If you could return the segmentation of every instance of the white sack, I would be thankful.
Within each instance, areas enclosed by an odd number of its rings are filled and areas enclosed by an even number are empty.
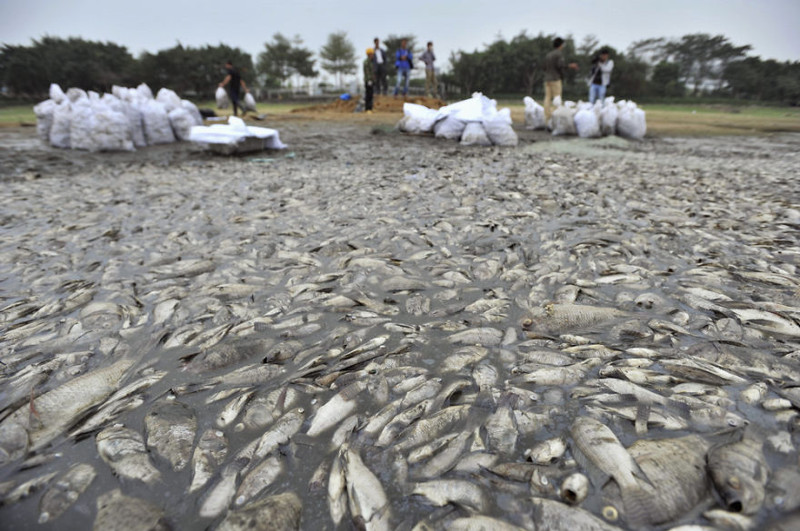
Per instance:
[[[100,107],[94,111],[92,132],[93,142],[92,150],[97,151],[134,151],[134,146],[130,126],[128,119],[124,114],[107,107],[106,108]]]
[[[254,98],[250,92],[246,92],[243,101],[243,107],[244,111],[253,111],[253,112],[257,111],[256,102]]]
[[[526,129],[536,130],[537,129],[544,129],[546,125],[544,115],[544,107],[538,104],[533,98],[527,96],[523,99],[525,106],[525,125]]]
[[[53,100],[56,104],[60,104],[66,99],[66,95],[58,84],[52,83],[49,89],[49,96],[51,100]]]
[[[147,84],[142,83],[135,89],[141,97],[146,100],[150,100],[154,98],[152,91]]]
[[[462,135],[461,141],[461,145],[469,146],[471,145],[490,146],[492,143],[487,134],[483,126],[480,122],[468,122]]]
[[[145,147],[147,144],[144,132],[144,127],[142,113],[137,105],[123,100],[121,111],[127,119],[132,141],[135,147]]]
[[[461,137],[466,126],[466,122],[452,116],[446,116],[446,117],[438,121],[434,124],[433,130],[436,138],[443,138],[451,140],[460,140]]]
[[[47,143],[50,138],[50,133],[52,126],[55,112],[57,105],[53,99],[48,99],[36,105],[33,109],[37,119],[37,133],[41,140]]]
[[[175,141],[175,137],[167,114],[163,104],[154,100],[148,100],[141,108],[142,113],[145,137],[148,145],[170,143]]]
[[[203,118],[199,110],[195,104],[188,100],[181,100],[181,104],[182,108],[186,109],[192,116],[195,122],[193,125],[203,125]]]
[[[554,136],[563,135],[576,135],[577,131],[575,127],[574,118],[577,110],[573,107],[564,105],[560,105],[554,110],[551,116],[551,123],[552,133]]]
[[[516,146],[518,143],[518,137],[512,127],[512,121],[509,108],[503,108],[491,117],[483,120],[483,125],[487,135],[490,140],[494,145],[507,146]]]
[[[95,144],[93,132],[94,126],[94,111],[90,102],[87,99],[78,101],[72,105],[72,115],[70,131],[70,144],[72,149],[78,149],[91,151],[95,151]]]
[[[218,87],[215,92],[216,104],[218,109],[226,109],[229,107],[230,103],[227,92],[223,87]]]
[[[170,124],[176,138],[180,140],[188,140],[191,132],[192,127],[198,125],[190,112],[182,107],[171,110],[168,114]]]
[[[403,108],[404,116],[405,120],[401,120],[402,126],[398,123],[398,128],[405,132],[417,134],[422,133],[427,133],[431,132],[439,114],[436,110],[430,109],[422,105],[408,103],[404,103]]]
[[[617,106],[613,104],[613,98],[611,98],[611,102],[606,101],[600,112],[600,119],[601,131],[603,135],[615,135],[617,130],[618,110]]]
[[[574,118],[575,128],[578,135],[583,138],[593,138],[601,136],[600,122],[593,108],[583,108],[576,112]]]
[[[72,114],[71,109],[71,105],[69,101],[65,101],[54,109],[52,128],[50,130],[50,144],[55,147],[59,148],[68,149],[71,147],[70,135]]]
[[[249,138],[259,138],[264,140],[264,147],[272,149],[283,149],[287,146],[280,141],[278,130],[260,127],[247,126],[243,120],[237,117],[230,116],[227,124],[214,124],[210,126],[194,126],[191,130],[189,138],[190,141],[206,144],[219,144],[232,145]]]
[[[181,107],[181,100],[179,96],[173,91],[169,89],[165,88],[160,88],[157,94],[156,100],[164,105],[166,112],[169,113],[174,109]]]
[[[82,89],[72,87],[68,89],[66,93],[67,99],[72,103],[78,102],[80,100],[88,100],[88,96],[86,92]]]
[[[619,135],[629,138],[636,139],[642,139],[646,133],[646,125],[645,112],[637,107],[634,102],[629,102],[620,109],[617,124],[617,131]]]

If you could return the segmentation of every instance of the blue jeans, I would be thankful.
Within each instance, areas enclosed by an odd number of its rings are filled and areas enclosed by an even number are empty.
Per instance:
[[[401,83],[400,81],[404,79],[403,95],[407,95],[408,91],[409,83],[409,76],[410,72],[409,69],[405,69],[399,68],[397,71],[397,80],[394,92],[394,96],[398,94]]]
[[[598,99],[602,101],[605,98],[607,87],[603,85],[591,84],[589,94],[589,103],[594,104]]]

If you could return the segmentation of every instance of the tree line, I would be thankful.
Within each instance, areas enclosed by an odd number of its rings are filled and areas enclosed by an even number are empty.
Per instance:
[[[28,46],[4,44],[0,50],[0,82],[6,95],[36,97],[46,96],[50,84],[108,92],[114,84],[129,86],[143,82],[155,88],[167,87],[187,96],[209,97],[224,74],[222,65],[229,59],[238,67],[249,87],[279,88],[290,82],[319,76],[314,52],[304,46],[301,36],[288,37],[276,32],[254,60],[248,52],[224,44],[193,47],[178,44],[171,48],[134,57],[124,46],[75,38],[44,37]],[[678,39],[655,38],[634,42],[625,53],[605,44],[615,64],[610,93],[620,99],[677,98],[702,95],[796,105],[800,104],[800,62],[784,62],[747,55],[752,46],[735,46],[724,35],[688,34]],[[449,71],[439,76],[452,90],[466,96],[477,90],[489,94],[525,94],[540,96],[543,89],[543,61],[557,35],[530,36],[523,32],[509,40],[499,38],[482,50],[471,52],[458,51],[451,54]],[[579,71],[570,70],[564,84],[565,98],[585,98],[586,82],[592,60],[601,47],[597,38],[589,34],[579,44],[571,37],[566,39],[564,54],[568,61],[578,63]],[[340,86],[342,76],[356,74],[362,60],[344,31],[329,34],[326,44],[318,52],[321,68],[335,76]],[[407,38],[411,50],[418,51],[414,35],[389,35],[382,43],[390,55]],[[389,74],[393,75],[393,61],[389,61]]]

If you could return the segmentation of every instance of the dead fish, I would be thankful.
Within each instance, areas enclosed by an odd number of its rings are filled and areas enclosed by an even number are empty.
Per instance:
[[[589,329],[616,319],[630,315],[623,311],[608,307],[602,307],[574,304],[549,304],[542,308],[532,309],[529,314],[521,323],[524,330],[545,334],[551,334]]]
[[[327,488],[327,498],[330,515],[335,525],[339,525],[347,512],[347,483],[345,475],[345,470],[343,466],[343,454],[347,450],[347,446],[343,445],[337,454],[333,459],[331,464]]]
[[[513,393],[508,393],[502,397],[496,410],[485,421],[484,426],[486,433],[487,444],[490,451],[503,455],[510,455],[514,453],[519,432],[513,412],[513,405],[516,404],[517,398]]]
[[[484,512],[488,505],[486,497],[480,486],[472,482],[456,479],[440,479],[413,484],[412,493],[423,497],[430,503],[437,506],[442,506],[453,503],[478,512]]]
[[[708,467],[712,480],[726,507],[730,512],[751,515],[756,513],[762,507],[765,497],[765,488],[769,473],[769,469],[763,453],[762,443],[746,435],[741,441],[730,443],[711,449],[708,454]]]
[[[235,495],[234,501],[235,505],[239,506],[244,504],[255,498],[279,476],[283,470],[283,462],[278,456],[270,456],[254,467],[245,475]]]
[[[160,473],[151,463],[141,434],[132,429],[117,425],[102,430],[96,437],[97,450],[102,459],[110,466],[116,475],[129,479],[135,479],[151,485],[160,479]]]
[[[449,531],[480,531],[484,530],[489,531],[522,531],[526,528],[519,527],[498,519],[483,515],[474,515],[472,516],[458,518],[448,522],[445,527]]]
[[[192,480],[188,492],[192,493],[203,487],[213,475],[228,453],[228,442],[223,432],[213,429],[209,429],[203,433],[194,451],[192,459],[192,470],[193,468]]]
[[[621,528],[608,524],[587,511],[557,501],[544,498],[535,497],[531,499],[534,520],[538,529],[545,529],[555,531],[573,531],[577,530],[608,531],[620,531]],[[604,511],[604,516],[614,522],[617,518],[613,509],[608,512]]]
[[[300,529],[300,525],[302,510],[302,503],[299,497],[290,491],[282,494],[267,497],[253,502],[238,509],[228,512],[223,520],[216,529],[220,531],[296,531]]]
[[[219,340],[215,341],[213,346],[205,350],[198,355],[192,356],[185,368],[188,372],[202,373],[220,369],[242,362],[254,357],[264,357],[275,340],[268,338],[235,341],[221,344],[217,344]],[[230,328],[229,326],[227,330],[223,329],[218,332],[220,336],[227,332]]]
[[[353,383],[335,395],[327,402],[322,406],[317,411],[307,432],[308,436],[315,436],[329,429],[352,413],[356,406],[356,397],[368,386],[365,380],[360,380]]]
[[[74,503],[93,481],[96,475],[96,471],[90,464],[80,463],[73,466],[49,486],[42,496],[39,505],[39,523],[45,523],[56,519]]]
[[[194,411],[188,406],[176,400],[165,399],[156,403],[144,418],[147,445],[163,458],[167,460],[175,471],[182,471],[190,461],[197,429],[197,421]]]
[[[431,455],[424,464],[421,464],[415,472],[415,476],[421,478],[436,478],[440,477],[458,464],[459,461],[467,450],[472,434],[467,430],[456,435],[444,440],[446,441],[435,455]],[[409,455],[408,462],[412,463],[422,459],[418,453],[413,456]]]
[[[357,451],[347,445],[342,454],[350,512],[356,525],[365,529],[384,530],[390,529],[389,524],[391,513],[389,509],[389,503],[382,485],[379,480],[374,474],[363,462]]]
[[[431,416],[420,420],[408,427],[401,435],[401,440],[394,446],[399,452],[429,442],[452,428],[457,423],[465,419],[470,412],[471,407],[466,405],[459,405],[445,408]]]
[[[571,505],[580,505],[587,497],[589,490],[589,479],[583,474],[577,472],[569,475],[562,481],[559,492],[562,500]]]
[[[304,408],[296,408],[289,411],[276,421],[274,425],[262,435],[257,444],[253,456],[254,460],[261,459],[273,451],[280,445],[286,444],[299,430],[305,420],[305,412]]]
[[[452,343],[458,343],[471,345],[492,346],[500,345],[504,336],[504,332],[495,328],[485,327],[483,328],[474,328],[455,333],[448,337],[448,341]]]
[[[236,461],[223,467],[219,475],[218,481],[211,487],[203,498],[198,513],[201,518],[215,518],[223,513],[231,504],[234,498],[236,491],[236,486],[239,475],[245,462],[240,461]]]
[[[123,495],[118,488],[100,495],[97,499],[97,514],[93,526],[93,531],[168,531],[171,527],[166,521],[163,510],[150,502],[134,497]]]
[[[589,417],[578,417],[573,423],[570,430],[574,444],[574,454],[576,458],[586,459],[589,466],[594,466],[604,474],[613,478],[619,486],[629,525],[635,526],[644,521],[649,510],[649,495],[642,485],[648,482],[647,478],[625,448],[610,429],[599,421]]]

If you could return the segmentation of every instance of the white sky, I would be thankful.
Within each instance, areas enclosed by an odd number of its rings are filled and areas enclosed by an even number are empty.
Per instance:
[[[542,1],[520,0],[453,0],[431,1],[416,0],[347,2],[342,0],[191,0],[139,0],[123,2],[111,0],[0,0],[0,43],[29,45],[32,39],[47,35],[113,42],[125,46],[136,56],[143,51],[155,52],[179,43],[188,46],[225,43],[250,53],[254,60],[276,31],[292,38],[296,33],[304,39],[304,46],[317,53],[331,32],[345,31],[361,57],[374,38],[407,33],[415,35],[419,44],[433,40],[439,67],[444,67],[451,51],[481,49],[499,36],[509,39],[524,30],[530,35],[554,33],[573,36],[578,43],[588,34],[595,34],[601,42],[624,52],[633,41],[653,37],[678,37],[691,33],[724,34],[735,45],[753,45],[752,54],[783,61],[800,61],[800,0],[556,0]]]

